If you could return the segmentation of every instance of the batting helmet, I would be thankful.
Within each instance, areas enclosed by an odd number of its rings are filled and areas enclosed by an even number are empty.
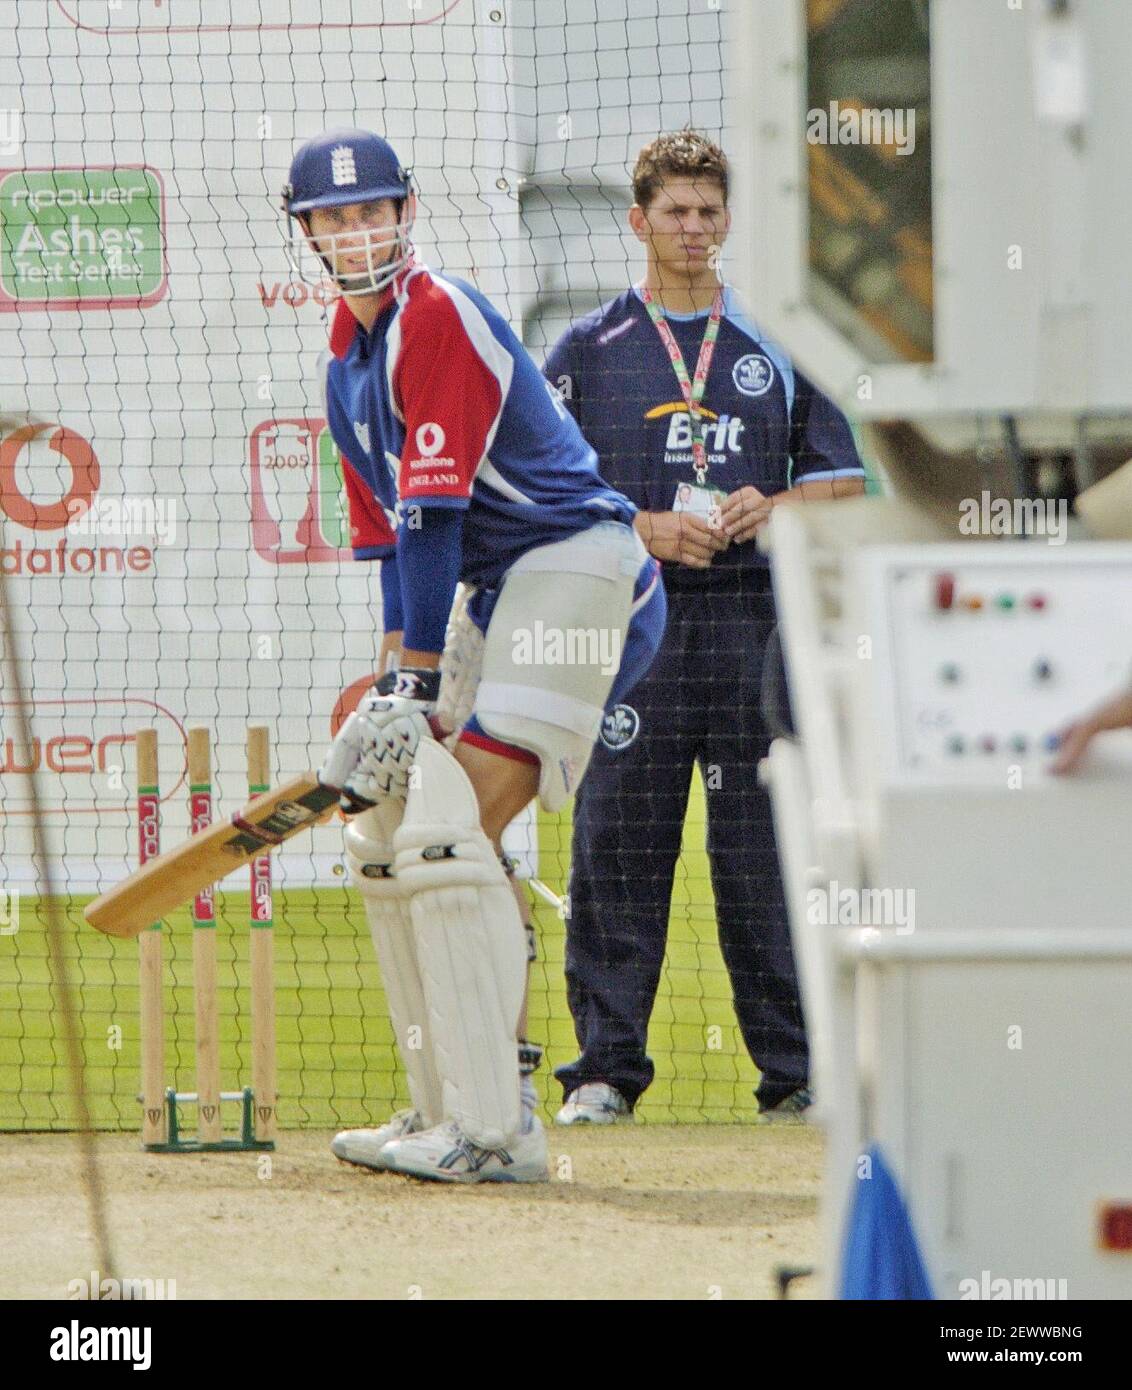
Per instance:
[[[402,167],[394,150],[383,138],[371,132],[358,129],[339,129],[325,132],[305,143],[294,156],[283,195],[285,208],[291,216],[317,208],[364,202],[386,197],[398,199],[407,197],[412,188],[410,171]]]
[[[413,190],[410,169],[403,167],[389,143],[375,133],[359,129],[337,129],[322,133],[303,144],[294,156],[283,192],[283,209],[288,219],[297,220],[284,228],[291,264],[303,281],[321,278],[322,267],[331,275],[344,294],[368,294],[379,290],[389,283],[411,256],[411,218],[405,219],[407,201]],[[401,201],[401,216],[396,228],[373,229],[360,233],[356,231],[319,236],[319,273],[313,277],[306,273],[304,262],[308,250],[309,214],[312,210],[372,202],[385,197]],[[365,270],[345,273],[334,267],[339,242],[352,251],[364,250],[367,262]],[[394,244],[398,253],[388,260],[375,261],[375,253],[383,253]],[[358,235],[364,236],[364,245],[358,246]]]

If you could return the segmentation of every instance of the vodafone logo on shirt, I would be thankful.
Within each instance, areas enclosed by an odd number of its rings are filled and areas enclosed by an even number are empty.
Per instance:
[[[451,488],[459,486],[460,480],[455,458],[441,455],[446,442],[446,435],[442,426],[435,422],[426,422],[417,427],[414,436],[414,443],[417,457],[407,459],[408,477],[403,479],[402,495],[415,489],[424,488]],[[415,470],[431,470],[425,473]]]
[[[418,457],[409,460],[408,465],[411,470],[428,467],[455,469],[455,459],[451,457],[438,457],[446,442],[445,431],[439,423],[427,422],[417,427],[415,433],[414,442]]]
[[[446,437],[443,428],[435,422],[426,422],[417,428],[415,436],[416,447],[419,453],[429,458],[433,458],[439,453],[445,442]]]

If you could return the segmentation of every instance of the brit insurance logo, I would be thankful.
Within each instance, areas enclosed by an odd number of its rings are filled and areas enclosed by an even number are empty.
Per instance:
[[[144,166],[91,167],[0,170],[0,311],[39,307],[47,309],[96,309],[151,306],[165,295],[167,288],[164,190],[159,174]]]
[[[754,397],[764,395],[770,388],[774,380],[774,368],[767,356],[760,354],[746,354],[735,362],[732,372],[733,381],[737,389],[744,394]]]
[[[667,418],[669,422],[664,446],[666,464],[684,464],[692,460],[692,421],[684,401],[663,403],[646,411],[644,418],[649,421]],[[726,413],[718,414],[701,405],[699,412],[704,441],[711,463],[725,462],[728,454],[738,454],[742,450],[741,437],[747,427],[741,417]]]
[[[350,532],[340,456],[324,418],[269,419],[255,428],[250,439],[251,497],[253,545],[258,556],[272,564],[332,562],[351,557]]]

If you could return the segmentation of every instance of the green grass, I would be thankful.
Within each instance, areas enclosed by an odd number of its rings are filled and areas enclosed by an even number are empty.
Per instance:
[[[328,1128],[380,1117],[407,1101],[361,901],[354,890],[343,888],[277,891],[275,943],[280,1125]],[[751,1116],[757,1074],[743,1048],[734,1019],[729,983],[719,954],[704,844],[703,789],[695,778],[671,914],[668,957],[652,1021],[649,1048],[657,1067],[657,1078],[639,1108],[641,1118],[656,1122],[727,1122]],[[0,937],[0,1130],[61,1129],[72,1125],[64,1045],[50,978],[43,904],[24,898],[18,934]],[[139,1125],[137,947],[100,936],[82,921],[83,897],[65,901],[68,958],[81,1001],[80,1023],[92,1116],[99,1127],[133,1130]],[[247,894],[218,894],[218,939],[223,1086],[229,1090],[250,1082]],[[552,1108],[561,1097],[549,1071],[577,1054],[563,981],[564,924],[552,906],[536,906],[541,958],[532,970],[529,1035],[547,1047],[547,1063],[536,1078]],[[191,930],[187,909],[170,917],[165,928],[168,1080],[182,1090],[194,1089]],[[569,863],[569,814],[539,819],[542,879],[562,895]]]

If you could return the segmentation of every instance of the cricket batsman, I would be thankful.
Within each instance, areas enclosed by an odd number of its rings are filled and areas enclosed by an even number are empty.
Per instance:
[[[381,678],[341,727],[319,772],[322,782],[341,791],[350,872],[363,897],[413,1105],[380,1128],[342,1131],[331,1144],[337,1157],[363,1166],[453,1182],[546,1181],[546,1143],[529,1079],[519,1082],[519,1023],[525,1004],[528,941],[500,848],[503,828],[537,795],[548,812],[562,808],[585,772],[602,719],[648,669],[666,622],[660,570],[633,530],[634,505],[602,482],[594,452],[502,316],[474,287],[421,265],[410,240],[417,206],[410,175],[388,143],[371,131],[331,130],[302,145],[293,160],[283,199],[292,263],[305,280],[330,278],[340,290],[324,381],[326,419],[342,455],[355,558],[379,560],[384,622]],[[471,594],[449,622],[458,584]]]

